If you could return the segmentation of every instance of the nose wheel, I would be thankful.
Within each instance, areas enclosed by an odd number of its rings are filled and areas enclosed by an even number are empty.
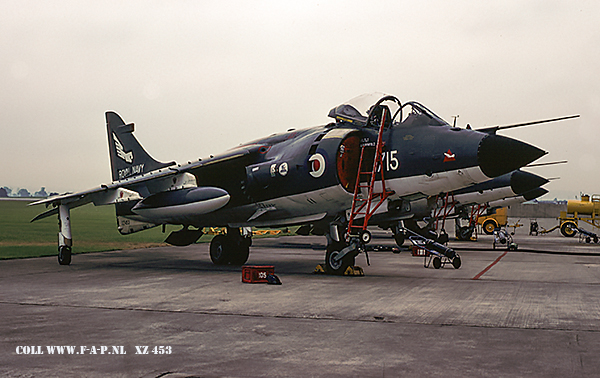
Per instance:
[[[343,255],[344,249],[348,247],[345,242],[332,242],[328,244],[325,258],[326,268],[328,273],[336,275],[343,275],[348,268],[349,267],[354,266],[355,262],[356,252],[351,252]]]

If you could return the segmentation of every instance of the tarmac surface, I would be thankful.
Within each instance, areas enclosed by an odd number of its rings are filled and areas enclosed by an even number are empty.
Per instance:
[[[64,377],[189,377],[595,377],[600,375],[600,244],[587,244],[559,236],[530,237],[520,230],[518,251],[492,250],[492,237],[483,235],[477,242],[449,242],[462,256],[462,266],[458,271],[449,264],[440,269],[424,268],[424,257],[414,257],[408,252],[370,252],[370,267],[361,254],[356,263],[364,268],[365,277],[344,277],[313,274],[314,267],[324,259],[325,238],[315,236],[254,239],[248,265],[273,265],[283,285],[242,284],[240,267],[215,267],[209,260],[207,243],[182,248],[165,247],[74,255],[71,266],[59,266],[56,257],[0,261],[0,376],[17,377],[57,376]],[[371,244],[394,245],[386,233],[377,233]],[[74,346],[73,353],[49,354],[53,346]]]

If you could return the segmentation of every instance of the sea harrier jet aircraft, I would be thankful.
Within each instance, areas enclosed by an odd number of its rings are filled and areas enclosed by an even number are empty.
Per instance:
[[[119,115],[110,111],[106,113],[106,120],[113,182],[83,192],[63,194],[36,202],[52,208],[36,217],[34,221],[55,214],[59,219],[59,264],[70,264],[72,244],[69,210],[91,202],[97,205],[115,205],[119,232],[128,234],[160,225],[181,225],[181,230],[172,232],[165,241],[173,245],[189,245],[200,239],[204,227],[226,227],[227,234],[214,236],[210,246],[210,257],[215,264],[243,265],[247,260],[251,243],[250,227],[275,227],[311,224],[327,237],[326,267],[329,272],[340,273],[353,264],[356,256],[370,239],[367,229],[368,220],[378,208],[411,201],[473,185],[515,170],[543,156],[546,152],[529,144],[493,133],[453,127],[424,106],[416,102],[401,103],[395,96],[374,94],[360,96],[330,110],[334,123],[276,134],[241,145],[220,154],[184,164],[158,162],[148,154],[134,136],[134,125],[125,123]]]

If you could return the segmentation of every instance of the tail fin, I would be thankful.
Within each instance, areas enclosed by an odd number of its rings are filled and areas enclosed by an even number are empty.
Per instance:
[[[110,155],[112,177],[113,181],[123,180],[129,177],[135,176],[155,170],[170,166],[175,164],[175,162],[163,163],[155,160],[149,155],[133,135],[134,127],[134,123],[125,124],[121,117],[113,111],[106,112],[107,130]]]

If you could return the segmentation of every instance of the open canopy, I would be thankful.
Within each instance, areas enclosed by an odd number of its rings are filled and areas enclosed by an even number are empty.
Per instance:
[[[424,125],[437,126],[448,125],[448,123],[439,117],[424,106],[416,102],[409,102],[402,104],[396,97],[378,92],[358,96],[330,110],[329,117],[336,119],[337,122],[344,122],[353,124],[359,126],[367,126],[367,123],[371,123],[373,117],[369,118],[372,109],[378,105],[385,106],[389,109],[392,116],[391,126],[405,126],[421,124]]]

